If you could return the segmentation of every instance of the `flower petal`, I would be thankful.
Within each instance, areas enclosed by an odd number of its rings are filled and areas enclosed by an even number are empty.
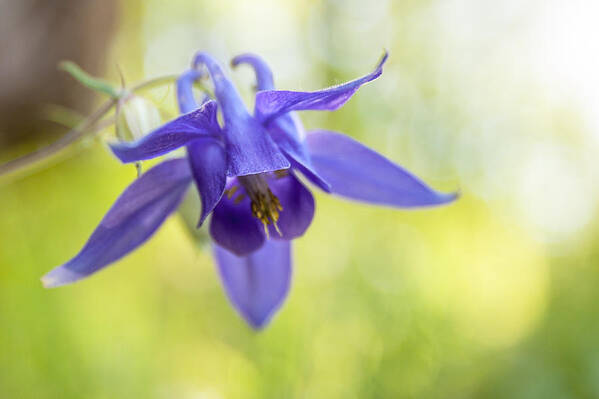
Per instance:
[[[281,234],[277,232],[273,225],[269,225],[269,229],[270,236],[274,239],[290,240],[302,236],[309,226],[313,218],[315,210],[315,202],[311,192],[293,175],[291,174],[284,177],[270,179],[268,183],[270,188],[273,193],[279,200],[283,208],[280,215],[277,225]]]
[[[405,169],[351,138],[342,134],[328,131],[316,131],[307,135],[306,141],[310,152],[313,164],[318,171],[331,185],[332,193],[353,199],[370,203],[398,207],[416,207],[445,204],[458,198],[456,193],[446,194],[435,191]]]
[[[227,175],[231,177],[262,173],[278,170],[287,169],[290,167],[290,163],[276,146],[262,125],[252,117],[248,116],[243,118],[238,118],[229,122],[225,127],[226,147],[228,164]]]
[[[214,101],[209,101],[200,108],[187,114],[183,115],[152,132],[139,140],[132,142],[122,142],[114,143],[110,145],[112,151],[122,162],[126,163],[155,158],[187,144],[196,139],[204,137],[218,137],[220,130],[217,120],[217,103]]]
[[[255,106],[256,110],[256,115],[266,124],[280,116],[291,111],[308,110],[327,110],[331,111],[340,108],[357,91],[360,86],[377,78],[382,72],[382,67],[388,57],[388,53],[385,53],[372,73],[344,84],[313,92],[303,92],[270,90],[257,93]]]
[[[321,176],[317,172],[313,165],[307,166],[297,161],[290,156],[289,156],[292,167],[294,170],[298,170],[313,184],[325,192],[331,194],[331,187],[329,183]]]
[[[214,83],[215,95],[221,107],[224,123],[224,133],[228,158],[228,176],[239,176],[266,172],[290,168],[290,163],[279,150],[259,121],[249,114],[237,91],[229,79],[224,74],[220,66],[208,55],[204,53],[198,53],[193,61],[195,66],[206,65]]]
[[[256,90],[260,91],[267,90],[273,90],[275,89],[272,71],[262,58],[254,54],[246,53],[237,56],[232,59],[231,63],[233,67],[237,66],[244,63],[251,65],[255,72],[257,81]]]
[[[130,185],[117,200],[102,220],[78,255],[66,263],[54,269],[45,275],[42,280],[45,287],[54,287],[74,282],[92,274],[129,253],[147,240],[176,208],[183,197],[191,181],[191,173],[186,159],[173,159],[161,163],[148,171]]]
[[[330,192],[330,186],[318,174],[314,169],[311,164],[307,150],[304,143],[305,135],[303,127],[299,118],[294,112],[283,115],[273,121],[266,128],[279,148],[291,163],[292,167],[298,169],[315,184],[326,192]],[[271,90],[275,89],[272,72],[267,63],[260,57],[250,53],[237,56],[232,61],[232,66],[237,66],[245,63],[250,65],[254,70],[256,77],[256,91]]]
[[[212,138],[199,138],[187,145],[188,158],[197,190],[199,194],[202,207],[197,228],[201,226],[206,218],[213,210],[222,196],[226,182],[226,155],[224,147],[220,141]],[[181,75],[177,80],[177,96],[179,108],[182,113],[189,112],[200,107],[193,94],[193,82],[202,76],[201,70],[191,69]],[[203,99],[202,106],[211,100],[206,94]]]
[[[217,140],[210,138],[193,140],[187,147],[188,157],[194,180],[200,196],[202,207],[198,227],[202,225],[205,219],[213,210],[221,198],[226,184],[226,155],[223,145]]]
[[[199,108],[192,91],[194,81],[200,78],[202,75],[201,71],[194,69],[189,69],[178,77],[176,84],[177,100],[179,107],[181,113],[188,113],[198,108]]]
[[[268,125],[268,131],[281,150],[290,161],[293,168],[300,170],[312,183],[316,185],[324,191],[330,193],[331,187],[322,176],[321,177],[311,163],[310,157],[304,141],[305,134],[303,132],[303,127],[296,113],[290,113],[281,116]]]
[[[237,181],[237,179],[231,179],[226,188],[237,187],[236,195],[230,196],[223,196],[213,212],[210,224],[210,232],[213,239],[216,243],[239,256],[247,255],[259,249],[264,243],[265,239],[265,235],[263,227],[259,221],[252,214],[250,201],[243,188]]]
[[[221,278],[228,297],[242,317],[254,328],[259,329],[264,327],[283,303],[289,291],[292,271],[291,258],[291,244],[286,241],[278,241],[268,240],[262,248],[248,256],[239,257],[221,247],[214,246],[214,253]]]

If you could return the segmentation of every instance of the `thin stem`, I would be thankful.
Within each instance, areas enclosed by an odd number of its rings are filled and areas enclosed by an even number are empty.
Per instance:
[[[102,104],[98,109],[87,118],[68,132],[54,143],[0,165],[0,176],[9,174],[33,165],[46,159],[56,154],[81,138],[91,129],[93,133],[97,133],[100,129],[93,129],[96,124],[116,105],[119,99],[110,99]],[[133,97],[133,93],[149,89],[153,87],[171,83],[178,77],[175,75],[168,75],[155,78],[140,83],[129,89],[129,93],[123,96],[120,100],[124,103]]]
[[[136,92],[151,88],[156,86],[160,86],[166,84],[170,84],[178,78],[178,75],[172,74],[174,75],[167,75],[147,80],[136,85],[131,88],[131,92]]]
[[[55,142],[47,146],[0,165],[0,176],[17,171],[41,161],[61,151],[83,136],[86,131],[92,127],[116,104],[117,100],[111,99],[105,103],[90,116]]]

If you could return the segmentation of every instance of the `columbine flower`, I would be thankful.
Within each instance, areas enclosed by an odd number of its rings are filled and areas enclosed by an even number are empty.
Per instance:
[[[342,106],[360,86],[379,77],[387,55],[383,57],[373,72],[359,79],[331,88],[313,92],[276,91],[274,87],[271,70],[259,57],[249,54],[236,57],[232,64],[248,63],[255,69],[257,88],[254,116],[248,112],[235,88],[217,63],[205,53],[198,53],[194,60],[194,68],[183,74],[177,82],[177,96],[182,116],[168,123],[136,142],[111,144],[112,151],[122,162],[133,162],[158,157],[185,145],[188,157],[165,161],[152,168],[129,186],[108,212],[79,254],[68,262],[48,273],[42,280],[47,287],[59,286],[82,279],[122,257],[146,241],[176,208],[193,180],[199,192],[202,205],[198,226],[211,214],[210,233],[214,241],[214,255],[227,295],[241,315],[255,328],[263,327],[285,299],[289,288],[291,273],[291,240],[302,235],[311,223],[314,213],[314,200],[310,192],[295,176],[298,171],[325,192],[364,202],[397,207],[414,207],[444,204],[456,199],[456,195],[437,193],[404,169],[347,136],[329,131],[316,131],[305,135],[295,110],[335,110]],[[193,81],[203,77],[202,66],[206,67],[214,85],[215,100],[208,100],[198,107],[192,92]],[[224,123],[221,128],[216,118],[219,106]]]

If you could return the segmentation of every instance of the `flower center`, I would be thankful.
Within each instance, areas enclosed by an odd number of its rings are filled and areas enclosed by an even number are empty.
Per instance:
[[[255,175],[238,176],[238,180],[245,190],[251,201],[251,210],[254,217],[261,221],[264,227],[267,238],[269,234],[268,226],[272,224],[280,235],[282,235],[277,225],[279,218],[280,212],[283,208],[278,198],[271,191],[265,178],[264,174],[253,174]],[[227,195],[231,196],[234,195],[237,187],[236,186],[229,189]]]

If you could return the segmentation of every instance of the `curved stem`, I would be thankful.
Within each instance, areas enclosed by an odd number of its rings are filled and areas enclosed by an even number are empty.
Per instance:
[[[153,87],[171,83],[175,81],[178,77],[178,75],[173,74],[171,75],[167,75],[147,80],[138,84],[134,86],[129,90],[132,92],[136,92],[151,88]]]
[[[8,174],[24,168],[43,160],[59,152],[83,136],[85,132],[89,129],[103,117],[118,101],[113,99],[106,102],[90,116],[55,142],[49,145],[0,165],[0,176]]]
[[[81,138],[101,120],[117,103],[120,99],[112,99],[105,102],[93,113],[87,118],[56,141],[49,145],[0,165],[0,177],[25,168],[42,161],[56,154]],[[120,100],[124,103],[131,99],[134,93],[158,86],[173,82],[177,77],[177,75],[167,75],[142,82],[132,87],[127,94],[123,96]],[[94,129],[93,132],[97,133],[100,129]]]

